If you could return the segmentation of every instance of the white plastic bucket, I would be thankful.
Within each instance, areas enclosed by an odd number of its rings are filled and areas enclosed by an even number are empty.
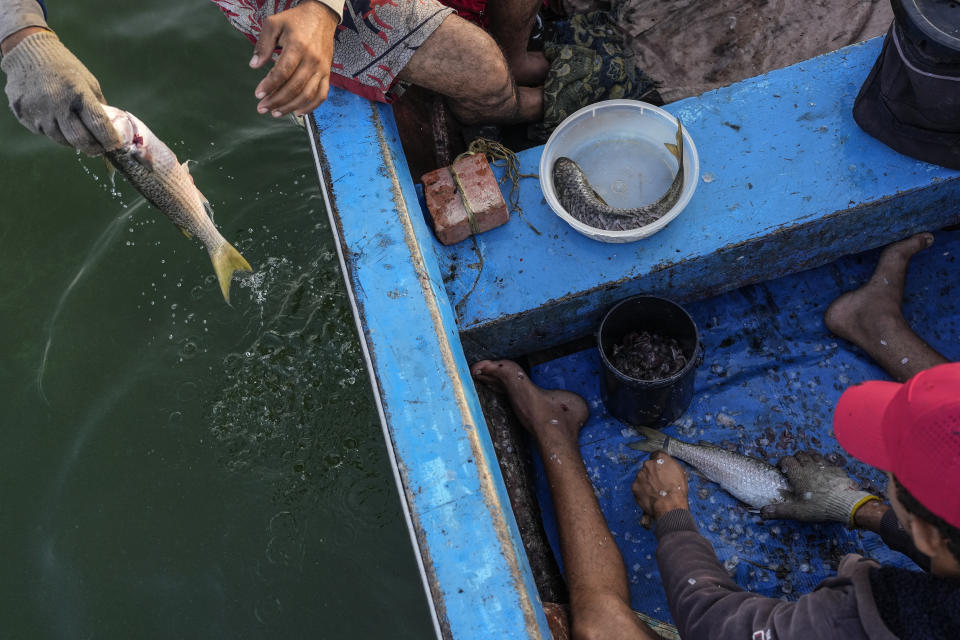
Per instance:
[[[573,217],[560,204],[553,185],[553,165],[558,157],[569,157],[580,166],[594,190],[611,206],[621,208],[637,207],[654,202],[664,195],[678,171],[677,160],[663,144],[676,141],[677,119],[661,108],[639,101],[620,99],[599,102],[580,109],[562,122],[554,131],[543,148],[539,170],[541,188],[547,203],[555,213],[578,232],[595,240],[612,243],[626,243],[650,236],[663,228],[681,213],[693,195],[699,176],[699,160],[695,145],[687,129],[683,129],[684,180],[680,196],[674,206],[659,219],[647,225],[628,230],[612,231],[595,228]]]

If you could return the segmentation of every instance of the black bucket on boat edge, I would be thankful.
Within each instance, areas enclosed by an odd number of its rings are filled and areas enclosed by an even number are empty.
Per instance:
[[[597,334],[599,354],[604,369],[603,400],[609,414],[626,424],[662,428],[679,418],[688,407],[692,399],[695,373],[704,358],[697,327],[690,315],[680,306],[666,299],[653,296],[638,295],[627,298],[615,304],[606,314],[600,324]],[[687,361],[681,370],[669,377],[656,380],[641,380],[628,376],[614,367],[607,355],[629,332],[643,330],[672,338],[678,342]]]

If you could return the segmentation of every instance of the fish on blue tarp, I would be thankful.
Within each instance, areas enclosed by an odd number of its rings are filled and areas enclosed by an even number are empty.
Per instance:
[[[791,493],[791,486],[786,477],[774,466],[760,459],[727,450],[708,443],[692,444],[669,436],[661,431],[641,426],[636,428],[645,440],[628,443],[631,448],[648,452],[663,450],[671,456],[687,463],[708,479],[718,484],[727,492],[754,509],[759,509],[765,505],[783,502]]]

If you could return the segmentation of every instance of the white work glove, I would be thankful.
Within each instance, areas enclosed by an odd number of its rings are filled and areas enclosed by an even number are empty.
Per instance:
[[[32,132],[46,135],[60,144],[73,147],[93,157],[117,149],[123,143],[101,106],[105,101],[98,81],[52,32],[44,31],[27,36],[4,56],[0,65],[7,77],[6,91],[11,109],[20,122]]]
[[[807,521],[834,521],[853,526],[855,512],[865,503],[880,498],[859,489],[843,468],[826,462],[820,454],[799,452],[794,456],[787,456],[779,462],[780,469],[787,477],[794,491],[784,502],[765,506],[759,512],[764,519],[787,519]]]

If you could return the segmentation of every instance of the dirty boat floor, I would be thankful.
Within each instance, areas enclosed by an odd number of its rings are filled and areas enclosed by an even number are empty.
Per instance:
[[[751,286],[685,305],[700,329],[706,356],[696,375],[694,400],[686,413],[665,431],[684,440],[717,443],[775,463],[782,455],[810,448],[839,456],[848,471],[871,491],[882,491],[886,481],[880,473],[844,455],[831,433],[831,411],[843,389],[864,380],[888,378],[858,349],[829,333],[821,320],[829,303],[842,293],[861,286],[873,271],[879,249],[844,258],[816,269]],[[802,524],[783,521],[766,523],[708,480],[690,474],[690,503],[701,532],[710,540],[729,572],[743,588],[768,596],[795,599],[835,572],[838,558],[853,551],[888,564],[913,567],[913,562],[886,548],[875,534],[847,530],[843,525]],[[655,537],[641,527],[630,489],[639,464],[648,456],[625,446],[637,438],[631,429],[606,414],[600,395],[600,362],[594,348],[536,365],[530,375],[539,386],[573,390],[588,399],[591,415],[581,434],[581,451],[600,503],[626,563],[633,609],[672,622],[655,563]],[[951,360],[960,358],[960,318],[955,257],[960,255],[960,231],[936,233],[936,243],[913,258],[907,280],[904,315],[922,337]],[[561,567],[555,515],[543,474],[542,461],[534,454],[535,484],[549,542]]]

